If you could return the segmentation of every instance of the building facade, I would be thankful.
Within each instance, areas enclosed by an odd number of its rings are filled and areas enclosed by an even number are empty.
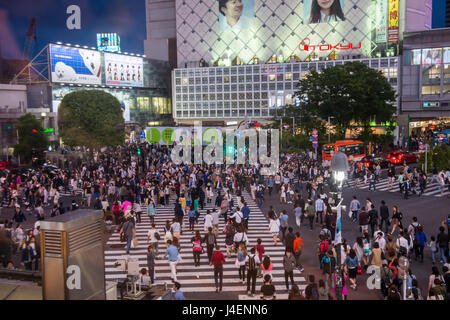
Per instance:
[[[205,0],[201,1],[175,0],[176,6],[177,69],[172,71],[172,85],[173,115],[176,123],[187,124],[197,120],[243,120],[246,116],[250,118],[269,119],[277,115],[278,108],[287,105],[296,105],[293,97],[298,81],[312,69],[319,71],[324,68],[353,61],[360,61],[372,68],[382,71],[395,90],[398,90],[401,46],[404,32],[431,28],[432,0],[336,0],[334,5],[339,8],[336,14],[325,18],[323,13],[317,14],[311,0],[298,1],[292,0],[275,1],[243,0],[240,19],[233,22],[227,11],[227,1]]]
[[[306,62],[220,67],[191,68],[175,69],[172,73],[173,86],[174,116],[177,123],[184,124],[189,124],[198,119],[210,122],[214,120],[229,120],[244,119],[246,115],[250,118],[269,119],[277,115],[278,109],[286,105],[296,105],[294,94],[298,81],[312,70],[320,71],[325,68],[353,61],[359,61],[374,69],[381,70],[393,87],[397,91],[399,65],[397,56],[388,58],[375,58]]]
[[[400,119],[399,124],[406,128],[408,125],[408,117],[409,115],[410,128],[415,127],[426,127],[439,121],[442,121],[450,124],[450,28],[439,29],[405,34],[403,45],[403,52],[401,74]]]

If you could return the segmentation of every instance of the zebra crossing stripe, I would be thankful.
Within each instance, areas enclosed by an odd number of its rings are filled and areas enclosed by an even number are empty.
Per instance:
[[[195,231],[199,231],[204,234],[204,218],[206,211],[214,209],[214,203],[206,204],[204,208],[200,211],[199,223],[195,225],[194,232],[187,230],[187,222],[180,237],[181,255],[182,261],[177,264],[177,279],[183,287],[183,292],[208,292],[215,293],[215,287],[212,267],[208,263],[206,253],[202,254],[200,260],[201,265],[197,267],[193,266],[193,261],[191,238],[195,235]],[[267,219],[251,198],[248,193],[243,193],[244,199],[251,210],[249,220],[249,230],[247,235],[252,246],[256,244],[256,240],[260,238],[265,249],[265,255],[269,255],[273,264],[272,277],[272,283],[276,286],[277,292],[286,292],[284,273],[284,268],[282,262],[284,255],[284,244],[273,245],[273,237],[268,228],[269,224]],[[131,254],[127,255],[124,247],[125,243],[121,242],[117,230],[112,234],[107,242],[109,248],[105,250],[105,279],[110,280],[124,280],[127,276],[125,271],[121,271],[115,268],[115,263],[119,260],[130,258],[139,262],[139,268],[147,267],[146,255],[147,251],[147,234],[151,227],[150,218],[146,213],[146,206],[142,205],[141,223],[136,225],[136,237],[139,243],[138,248],[129,250]],[[223,266],[223,292],[246,293],[246,285],[238,280],[238,270],[235,264],[235,254],[228,258],[225,254],[226,261]],[[171,284],[170,268],[167,259],[163,257],[166,247],[160,239],[158,246],[159,250],[159,259],[155,259],[155,284]],[[174,204],[165,207],[157,206],[154,222],[159,233],[162,234],[166,220],[172,221],[174,214]],[[220,216],[218,241],[224,253],[224,245],[225,235],[222,231],[225,225],[224,219]],[[294,270],[294,280],[302,291],[306,286],[306,280],[298,270]],[[256,285],[258,289],[263,283],[262,278],[257,278]],[[287,295],[279,294],[278,299],[287,299]],[[234,196],[235,203],[237,203],[236,197]]]

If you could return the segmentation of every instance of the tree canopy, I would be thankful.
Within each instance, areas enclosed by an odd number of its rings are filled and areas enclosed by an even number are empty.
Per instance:
[[[334,117],[331,122],[341,128],[348,128],[353,121],[363,127],[369,127],[370,121],[385,122],[392,121],[396,111],[394,104],[396,100],[396,93],[388,81],[381,72],[371,68],[360,62],[352,62],[323,69],[320,73],[314,70],[298,82],[298,91],[294,94],[301,100],[300,109],[304,118],[308,115],[321,118],[323,121],[327,121],[329,116]]]
[[[108,93],[100,90],[80,90],[66,95],[63,100],[59,109],[59,125],[60,135],[66,145],[73,146],[85,146],[89,147],[91,151],[95,148],[99,148],[107,146],[116,146],[123,143],[125,138],[124,134],[123,125],[124,121],[120,102],[115,97]]]
[[[28,113],[18,119],[17,126],[18,133],[19,139],[19,143],[14,146],[14,156],[20,156],[24,162],[29,162],[32,157],[33,151],[38,152],[42,152],[46,149],[49,144],[49,140],[43,128],[40,120],[30,113]]]

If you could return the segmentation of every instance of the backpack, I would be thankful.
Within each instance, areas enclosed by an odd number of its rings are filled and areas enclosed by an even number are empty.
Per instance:
[[[210,233],[212,234],[208,234],[207,240],[207,244],[209,245],[213,245],[214,244],[216,240],[214,234]]]
[[[328,241],[322,241],[320,245],[320,253],[324,253],[323,254],[327,253],[329,248],[329,244]]]
[[[244,251],[239,251],[238,255],[237,256],[238,261],[242,262],[243,261],[245,260],[245,255]]]
[[[318,285],[314,284],[311,289],[311,299],[314,300],[319,300],[319,296],[317,286]]]
[[[161,238],[160,234],[157,232],[154,234],[154,236],[156,240],[160,240]]]
[[[253,271],[257,269],[256,268],[255,256],[253,256],[249,258],[249,271]]]

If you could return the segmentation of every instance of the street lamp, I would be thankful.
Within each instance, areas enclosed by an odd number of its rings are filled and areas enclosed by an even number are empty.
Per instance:
[[[337,197],[341,200],[340,201],[336,208],[337,214],[336,224],[335,245],[337,245],[336,250],[337,269],[336,278],[336,299],[341,301],[342,297],[342,288],[341,265],[341,229],[341,217],[342,205],[343,199],[341,194],[342,188],[343,183],[346,177],[349,167],[347,156],[343,152],[338,152],[334,154],[331,160],[331,168],[338,191]]]
[[[399,259],[399,268],[403,273],[403,300],[406,300],[407,279],[408,275],[409,267],[409,259],[406,257],[405,256],[401,256]]]

